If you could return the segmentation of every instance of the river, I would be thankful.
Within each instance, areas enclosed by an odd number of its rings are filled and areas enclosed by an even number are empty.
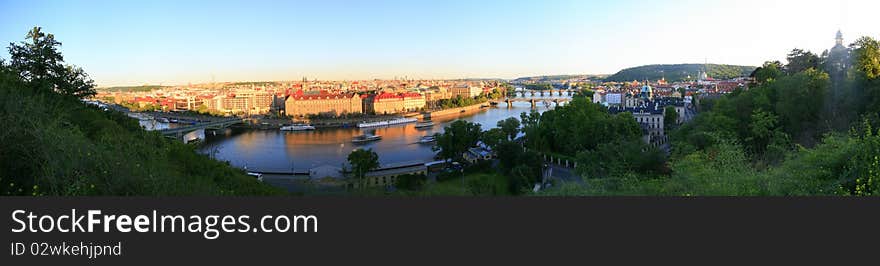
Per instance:
[[[349,128],[328,128],[311,131],[285,132],[277,130],[265,130],[236,128],[219,131],[215,135],[210,133],[205,135],[205,143],[199,147],[199,152],[208,154],[218,160],[230,162],[233,166],[251,171],[268,172],[304,172],[312,168],[324,165],[339,167],[345,162],[349,153],[356,148],[373,149],[379,156],[380,164],[389,164],[432,161],[435,154],[431,149],[431,145],[418,143],[419,139],[424,136],[442,132],[444,127],[458,119],[481,124],[484,130],[496,127],[498,121],[512,117],[519,118],[521,113],[531,111],[531,105],[526,102],[514,102],[512,107],[508,108],[504,102],[497,106],[460,114],[433,118],[434,126],[430,128],[415,129],[415,124],[408,124],[369,129]],[[352,144],[352,137],[367,133],[383,136],[381,140],[363,144]],[[549,106],[539,103],[535,110],[541,112],[548,110]]]

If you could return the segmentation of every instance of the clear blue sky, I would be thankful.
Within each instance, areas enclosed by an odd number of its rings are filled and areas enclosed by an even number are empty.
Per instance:
[[[702,62],[757,65],[767,60],[782,60],[786,52],[797,46],[819,52],[833,45],[833,35],[839,27],[849,42],[862,35],[880,36],[876,11],[880,9],[879,1],[785,1],[763,0],[727,1],[419,1],[121,1],[21,1],[0,0],[0,42],[19,42],[31,27],[39,25],[63,42],[62,50],[68,62],[83,67],[100,85],[179,84],[218,81],[253,80],[300,80],[303,76],[322,79],[364,79],[406,76],[416,78],[513,77],[548,74],[612,73],[622,68],[653,63],[698,63]]]

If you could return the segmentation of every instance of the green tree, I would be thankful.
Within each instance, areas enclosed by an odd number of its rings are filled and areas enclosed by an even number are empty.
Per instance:
[[[642,130],[631,113],[609,114],[608,110],[603,106],[589,101],[585,98],[575,98],[568,104],[540,114],[535,112],[521,115],[525,142],[528,147],[537,151],[558,153],[564,155],[574,157],[579,151],[594,149],[597,145],[619,139],[638,139],[642,134]]]
[[[503,132],[501,128],[493,128],[482,132],[481,141],[490,147],[494,149],[500,144],[508,141],[508,136]]]
[[[509,174],[510,170],[518,164],[521,157],[520,155],[523,153],[523,147],[518,144],[514,142],[508,141],[502,141],[494,150],[499,162],[499,168],[503,174]]]
[[[880,42],[870,37],[862,37],[852,44],[855,64],[855,68],[868,79],[874,79],[880,76]]]
[[[501,129],[506,135],[508,140],[512,140],[516,138],[519,132],[520,123],[518,119],[514,117],[511,117],[497,122],[497,127]]]
[[[769,86],[780,96],[776,105],[776,112],[779,116],[780,123],[786,132],[799,142],[810,146],[828,129],[823,127],[819,119],[824,106],[830,84],[828,74],[814,69],[809,70],[779,79]]]
[[[788,63],[785,67],[785,72],[790,75],[804,71],[808,69],[818,69],[819,63],[819,57],[811,52],[806,50],[798,49],[793,49],[787,56]]]
[[[678,118],[678,114],[674,106],[667,106],[664,110],[664,129],[667,131],[671,130],[677,123]]]
[[[464,152],[469,148],[474,146],[479,140],[482,133],[480,124],[468,122],[464,120],[458,120],[444,128],[444,132],[436,135],[436,145],[432,148],[435,150],[440,150],[439,154],[442,158],[455,160],[459,159]]]
[[[778,77],[783,75],[782,68],[782,64],[778,61],[768,61],[763,64],[763,66],[757,68],[752,74],[758,84],[760,84],[774,80]]]
[[[355,149],[348,155],[347,159],[352,168],[353,174],[354,172],[356,178],[362,182],[365,182],[364,178],[366,173],[378,167],[379,166],[378,155],[371,149]]]
[[[63,56],[58,50],[62,43],[56,41],[53,34],[46,34],[42,32],[40,27],[35,27],[26,34],[26,40],[19,44],[11,43],[8,49],[11,56],[10,67],[18,73],[20,78],[26,82],[33,88],[43,91],[56,92],[60,94],[81,98],[95,95],[94,83],[81,68],[64,64]]]

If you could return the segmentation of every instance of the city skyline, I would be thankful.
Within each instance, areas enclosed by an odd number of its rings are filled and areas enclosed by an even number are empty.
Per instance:
[[[840,28],[848,44],[860,36],[879,36],[880,29],[871,26],[871,10],[877,10],[879,4],[866,1],[828,2],[824,1],[650,2],[625,1],[613,4],[572,1],[513,3],[490,1],[471,3],[462,1],[424,2],[385,1],[365,3],[343,1],[278,3],[264,2],[196,1],[181,4],[161,1],[147,3],[22,1],[4,1],[0,2],[7,14],[0,21],[0,42],[20,42],[31,27],[39,25],[62,41],[65,60],[84,68],[100,86],[155,84],[174,85],[211,82],[240,81],[297,80],[303,78],[329,80],[391,79],[398,76],[419,79],[501,78],[563,74],[611,74],[623,68],[649,64],[703,63],[757,65],[768,60],[785,60],[779,56],[794,48],[803,48],[818,53],[833,46],[834,33]],[[806,16],[826,19],[804,21],[791,18]]]

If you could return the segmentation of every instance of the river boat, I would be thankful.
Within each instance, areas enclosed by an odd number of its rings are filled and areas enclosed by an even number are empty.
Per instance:
[[[418,120],[419,119],[411,118],[399,118],[397,119],[374,122],[369,122],[359,123],[358,126],[359,128],[380,127],[394,125],[410,123],[417,122]]]
[[[381,140],[381,136],[379,135],[370,135],[364,134],[354,137],[352,140],[353,143],[364,143],[368,142]]]

